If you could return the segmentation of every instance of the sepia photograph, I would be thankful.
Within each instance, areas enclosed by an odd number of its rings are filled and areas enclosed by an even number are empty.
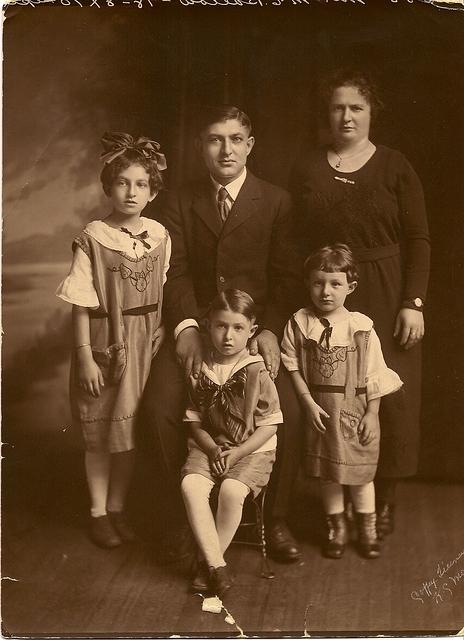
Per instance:
[[[161,638],[166,637],[435,637],[464,635],[464,194],[464,0],[18,0],[3,4],[3,65],[1,613],[3,637]]]

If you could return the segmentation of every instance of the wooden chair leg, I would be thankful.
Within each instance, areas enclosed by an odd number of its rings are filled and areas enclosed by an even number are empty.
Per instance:
[[[261,505],[255,502],[257,526],[259,531],[262,560],[261,578],[271,579],[275,577],[275,573],[271,570],[267,555],[265,531],[264,518],[264,506],[266,489],[264,492],[260,501]]]
[[[251,501],[253,504],[255,512],[255,522],[243,522],[240,524],[238,529],[242,528],[251,528],[258,540],[254,541],[235,539],[231,543],[248,545],[261,548],[261,577],[268,579],[273,579],[275,575],[270,566],[267,554],[264,518],[264,508],[266,493],[266,487],[264,487],[256,499],[250,496]]]

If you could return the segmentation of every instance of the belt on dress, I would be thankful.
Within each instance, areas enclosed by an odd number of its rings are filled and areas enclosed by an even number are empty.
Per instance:
[[[378,260],[398,255],[400,252],[400,244],[391,244],[391,245],[369,248],[357,248],[353,247],[352,251],[354,255],[355,262],[369,262]]]
[[[158,303],[155,304],[142,306],[129,309],[122,310],[122,315],[145,315],[154,312],[158,311]],[[93,310],[89,309],[89,318],[104,318],[109,316],[108,312],[98,310]]]
[[[344,394],[346,390],[346,387],[342,385],[326,385],[310,384],[309,388],[311,392],[334,393],[339,393]],[[355,390],[355,395],[362,395],[367,393],[367,387],[356,387]]]

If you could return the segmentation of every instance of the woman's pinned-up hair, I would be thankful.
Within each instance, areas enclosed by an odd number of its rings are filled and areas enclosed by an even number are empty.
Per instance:
[[[105,163],[100,177],[105,194],[109,196],[115,180],[122,171],[135,164],[142,166],[147,172],[149,176],[150,193],[153,195],[163,188],[163,180],[161,172],[167,168],[165,156],[160,151],[159,143],[144,137],[135,138],[129,134],[121,132],[106,132],[101,139],[103,151],[100,159]]]
[[[240,313],[253,323],[256,319],[256,306],[251,296],[247,293],[238,289],[226,289],[218,294],[209,305],[208,312],[208,317],[215,311],[231,311],[235,313]]]
[[[380,93],[377,85],[370,73],[362,70],[349,67],[342,67],[334,70],[325,76],[321,84],[319,92],[319,107],[321,115],[327,120],[330,102],[333,94],[336,89],[342,87],[355,87],[371,107],[371,117],[374,122],[380,113],[384,108],[384,104],[380,96]]]
[[[314,252],[305,260],[304,267],[304,278],[306,282],[309,278],[311,271],[322,271],[330,273],[337,272],[342,272],[346,273],[348,282],[352,282],[358,279],[358,275],[352,252],[346,244],[336,243],[336,244],[324,247]]]

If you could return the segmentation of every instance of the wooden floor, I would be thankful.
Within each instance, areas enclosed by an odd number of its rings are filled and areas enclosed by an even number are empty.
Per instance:
[[[186,577],[180,566],[161,566],[155,554],[163,511],[157,509],[144,460],[134,488],[133,516],[141,540],[111,551],[96,549],[85,537],[85,490],[76,453],[36,461],[32,450],[29,459],[7,456],[3,472],[3,580],[2,601],[3,633],[17,635],[136,635],[156,637],[165,635],[238,636],[240,627],[244,634],[269,637],[313,635],[454,634],[464,626],[464,486],[410,482],[400,486],[396,533],[384,543],[382,557],[375,561],[364,560],[350,547],[340,562],[321,558],[317,542],[320,520],[313,488],[303,482],[295,499],[293,525],[303,551],[303,562],[292,565],[273,564],[276,576],[270,581],[260,577],[260,554],[257,549],[235,545],[228,552],[229,563],[237,575],[235,585],[223,602],[239,627],[226,623],[224,614],[202,613],[200,596],[188,594]]]

